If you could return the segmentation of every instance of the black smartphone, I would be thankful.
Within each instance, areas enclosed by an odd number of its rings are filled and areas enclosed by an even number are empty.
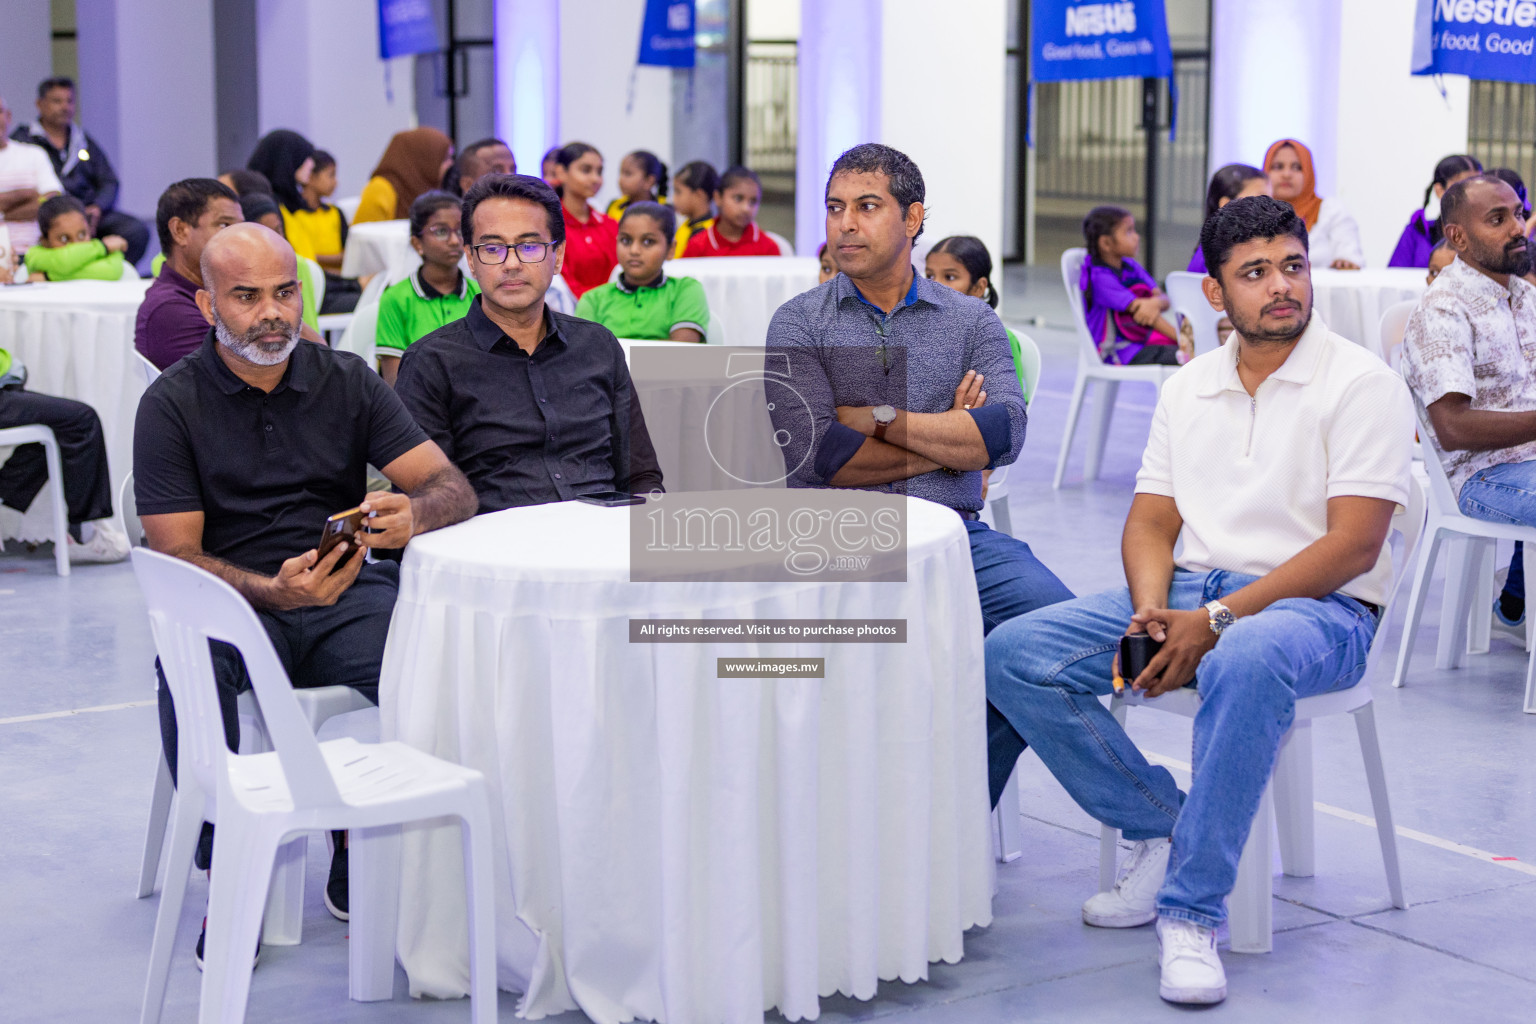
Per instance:
[[[345,540],[357,546],[355,535],[361,528],[367,514],[358,507],[331,516],[325,521],[321,540],[317,546],[317,564],[338,544]],[[338,567],[354,554],[350,551],[338,561]]]
[[[576,500],[605,507],[617,507],[644,504],[646,500],[645,496],[622,491],[605,491],[577,496]]]
[[[1145,633],[1124,635],[1120,641],[1120,674],[1128,685],[1139,677],[1163,644]]]

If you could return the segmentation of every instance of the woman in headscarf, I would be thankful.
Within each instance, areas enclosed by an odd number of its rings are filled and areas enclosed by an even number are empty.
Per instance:
[[[352,219],[353,224],[375,221],[408,219],[411,205],[421,194],[437,188],[454,159],[454,145],[444,133],[435,128],[422,127],[394,134],[372,176],[363,189],[359,205]]]
[[[269,133],[260,140],[247,162],[247,169],[265,176],[271,185],[271,193],[280,208],[287,238],[297,254],[313,260],[316,256],[315,248],[302,221],[302,214],[310,210],[303,196],[303,188],[308,182],[314,166],[313,155],[316,149],[304,136],[291,130],[279,129]]]
[[[1307,225],[1310,260],[1312,267],[1330,267],[1336,269],[1360,269],[1364,264],[1363,251],[1356,221],[1337,199],[1323,199],[1316,194],[1316,180],[1312,155],[1306,146],[1294,139],[1281,139],[1272,144],[1266,153],[1263,169],[1268,174],[1274,198],[1289,203]]]

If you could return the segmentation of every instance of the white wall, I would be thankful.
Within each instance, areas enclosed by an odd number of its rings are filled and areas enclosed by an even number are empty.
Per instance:
[[[257,35],[259,92],[258,117],[261,134],[281,127],[297,131],[338,159],[338,197],[359,193],[394,133],[416,127],[413,59],[405,56],[385,63],[378,58],[377,5],[373,0],[257,0]]]
[[[0,96],[4,97],[11,109],[16,123],[29,123],[35,120],[35,99],[37,83],[51,75],[51,21],[48,0],[7,0],[3,19],[4,27],[0,34]]]
[[[752,40],[794,40],[799,38],[801,33],[800,0],[747,0],[747,39]]]
[[[620,160],[626,153],[638,149],[651,150],[675,172],[678,165],[672,155],[672,68],[636,66],[644,6],[643,0],[561,0],[558,142],[583,141],[596,147],[605,159],[604,185],[596,201],[603,207],[616,195]],[[635,75],[632,107],[627,111],[631,74]],[[538,174],[537,158],[528,167],[529,173]]]
[[[142,217],[152,217],[160,193],[174,180],[216,174],[212,12],[208,0],[191,0],[170,4],[154,0],[77,0],[77,34],[81,94],[89,98],[88,130],[107,150],[122,182],[118,207]]]

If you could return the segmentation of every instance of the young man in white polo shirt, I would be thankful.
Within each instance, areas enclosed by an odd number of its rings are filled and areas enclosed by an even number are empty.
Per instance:
[[[987,695],[1084,809],[1136,843],[1116,887],[1085,902],[1084,922],[1101,927],[1131,927],[1157,920],[1163,999],[1208,1004],[1225,999],[1226,983],[1215,940],[1243,847],[1298,697],[1346,688],[1360,680],[1392,573],[1385,542],[1394,510],[1408,495],[1412,414],[1407,388],[1379,359],[1330,331],[1313,315],[1306,229],[1290,206],[1265,196],[1234,200],[1206,222],[1200,241],[1211,271],[1204,284],[1208,300],[1231,319],[1236,331],[1224,347],[1193,360],[1164,386],[1121,542],[1127,588],[1056,604],[1006,622],[986,639]],[[1168,770],[1149,764],[1098,698],[1111,691],[1120,637],[1144,631],[1164,645],[1131,686],[1149,696],[1196,684],[1204,701],[1194,722],[1193,785],[1182,794]]]

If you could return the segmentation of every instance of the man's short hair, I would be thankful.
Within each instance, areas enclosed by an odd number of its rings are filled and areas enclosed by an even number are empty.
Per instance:
[[[1220,280],[1221,268],[1236,246],[1257,239],[1271,239],[1291,235],[1299,240],[1304,251],[1308,251],[1308,237],[1305,223],[1289,204],[1266,196],[1253,196],[1233,200],[1207,219],[1201,231],[1201,249],[1212,276]]]
[[[506,146],[505,141],[495,138],[484,138],[471,143],[461,149],[445,174],[440,189],[459,197],[464,195],[459,183],[462,176],[468,173],[471,162],[477,159],[480,151],[497,145]]]
[[[462,199],[461,232],[466,245],[473,245],[473,215],[477,206],[488,199],[499,198],[524,200],[540,204],[545,208],[550,235],[554,242],[565,241],[565,228],[561,202],[554,190],[540,178],[518,174],[492,174],[482,178],[472,186]]]
[[[170,231],[171,218],[178,218],[189,224],[194,224],[206,210],[211,200],[217,198],[225,198],[238,204],[240,198],[229,188],[214,178],[189,178],[172,184],[162,194],[158,201],[156,215],[156,227],[162,251],[168,256],[175,244]]]
[[[903,153],[889,146],[876,143],[866,143],[855,146],[841,154],[833,164],[824,193],[824,199],[829,195],[831,180],[843,173],[883,173],[889,178],[889,193],[900,204],[903,217],[914,203],[922,204],[925,199],[925,184],[918,166]],[[923,227],[921,223],[913,241],[922,234]]]
[[[1440,205],[1440,224],[1445,225],[1461,223],[1466,211],[1470,188],[1475,185],[1486,183],[1510,185],[1503,178],[1491,173],[1483,173],[1462,180],[1453,185],[1442,195]]]
[[[56,76],[45,79],[38,84],[37,99],[44,99],[49,92],[56,88],[64,88],[70,90],[72,94],[77,90],[72,78],[65,76]]]

